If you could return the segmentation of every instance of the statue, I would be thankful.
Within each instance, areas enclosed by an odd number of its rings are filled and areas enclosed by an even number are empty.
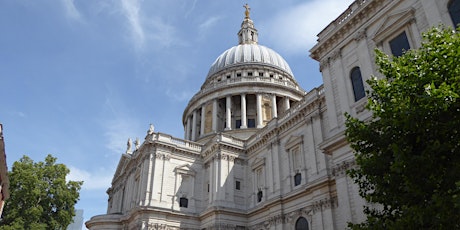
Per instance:
[[[150,135],[154,133],[154,125],[152,124],[150,124],[149,131],[148,129],[147,134],[148,134]]]
[[[132,151],[131,152],[132,147],[132,143],[133,145],[131,138],[128,138],[127,144],[127,148],[126,153],[131,153]]]
[[[243,6],[246,10],[245,11],[246,18],[249,18],[250,14],[250,8],[248,4],[247,3]]]
[[[138,137],[137,137],[135,141],[135,149],[138,150],[140,146],[140,141]]]

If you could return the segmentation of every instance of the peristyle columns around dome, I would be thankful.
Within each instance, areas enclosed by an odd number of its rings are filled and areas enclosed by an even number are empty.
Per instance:
[[[245,139],[257,130],[263,127],[271,120],[278,116],[278,111],[284,112],[290,108],[290,104],[294,103],[298,100],[285,95],[278,95],[273,93],[261,92],[250,92],[231,95],[227,95],[223,97],[215,98],[194,108],[189,114],[185,120],[185,139],[195,141],[210,135],[220,132],[233,132],[238,137]]]

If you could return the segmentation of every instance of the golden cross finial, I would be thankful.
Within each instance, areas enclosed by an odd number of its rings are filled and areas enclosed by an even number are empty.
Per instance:
[[[250,8],[248,4],[247,3],[243,6],[246,10],[245,11],[246,18],[249,18],[250,14]]]

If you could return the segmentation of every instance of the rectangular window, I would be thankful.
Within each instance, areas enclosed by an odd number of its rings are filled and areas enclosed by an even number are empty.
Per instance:
[[[296,173],[294,176],[294,186],[297,186],[301,184],[301,173]]]
[[[253,73],[252,72],[248,72],[248,76],[253,76]]]
[[[236,77],[237,75],[237,77],[241,77],[241,73],[237,73]]]
[[[236,180],[238,181],[235,181],[235,189],[237,190],[241,190],[241,185],[240,181]]]
[[[259,76],[264,76],[264,73],[263,72],[259,72]]]
[[[235,120],[235,129],[240,129],[241,123],[241,119],[237,119],[239,120]]]
[[[392,39],[389,43],[391,50],[392,54],[397,57],[398,57],[404,54],[405,52],[406,51],[410,49],[410,45],[406,34],[404,30],[403,32],[396,37]]]
[[[182,207],[187,208],[188,206],[188,199],[184,197],[181,197],[179,202],[179,206]]]
[[[255,124],[255,119],[248,119],[248,128],[255,128],[256,127]]]

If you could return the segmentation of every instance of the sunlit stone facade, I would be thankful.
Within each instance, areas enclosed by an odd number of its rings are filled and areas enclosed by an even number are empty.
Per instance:
[[[318,35],[318,42],[311,50],[311,57],[319,62],[325,84],[306,92],[299,86],[285,60],[273,50],[258,44],[258,34],[247,10],[238,35],[238,45],[227,50],[213,63],[200,91],[194,95],[185,109],[182,120],[185,132],[183,139],[154,131],[153,125],[149,130],[143,143],[137,142],[122,155],[111,186],[107,191],[109,196],[107,214],[93,217],[85,225],[90,229],[344,229],[348,222],[359,222],[364,219],[363,206],[367,204],[359,197],[356,186],[346,174],[346,170],[354,166],[353,154],[344,137],[344,112],[365,120],[371,116],[365,109],[367,84],[363,83],[373,74],[379,77],[374,62],[373,48],[379,48],[390,54],[397,51],[395,43],[407,48],[417,48],[420,44],[422,31],[440,23],[453,25],[449,7],[458,3],[446,0],[357,0]]]

